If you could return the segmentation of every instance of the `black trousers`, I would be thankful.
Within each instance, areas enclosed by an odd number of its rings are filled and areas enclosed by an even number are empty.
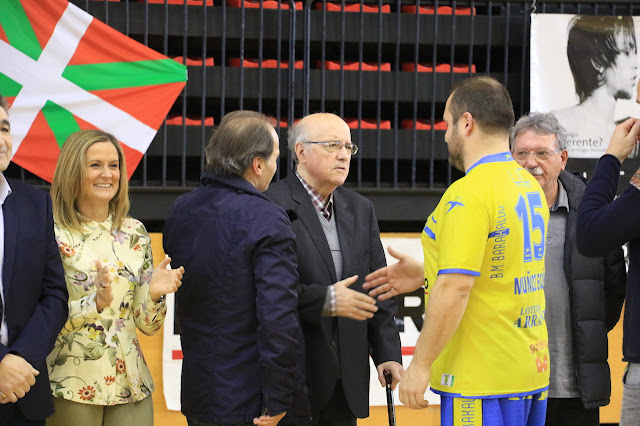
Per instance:
[[[348,404],[341,381],[338,381],[330,398],[327,404],[320,412],[318,416],[313,416],[312,426],[357,426],[357,421]]]
[[[45,426],[45,420],[37,421],[31,421],[25,418],[20,410],[15,403],[9,403],[5,404],[0,404],[0,426]]]
[[[340,380],[338,381],[330,398],[326,405],[317,415],[313,415],[312,421],[303,423],[294,421],[288,421],[286,415],[279,424],[283,426],[357,426],[357,419],[352,412],[349,406]]]
[[[547,406],[546,426],[599,426],[599,408],[588,409],[584,407],[580,398],[549,398]]]

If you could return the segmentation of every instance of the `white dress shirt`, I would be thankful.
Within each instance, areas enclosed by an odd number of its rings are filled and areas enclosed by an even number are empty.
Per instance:
[[[2,274],[4,263],[4,221],[3,208],[0,207],[0,296],[2,299],[2,303],[4,308],[0,326],[0,342],[4,345],[8,345],[8,330],[5,316],[6,306],[4,295],[4,290],[2,278]],[[8,195],[11,194],[11,189],[6,179],[2,173],[0,173],[0,206],[2,206]]]

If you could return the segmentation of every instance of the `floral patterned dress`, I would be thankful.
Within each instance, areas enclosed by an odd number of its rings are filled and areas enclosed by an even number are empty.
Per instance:
[[[100,405],[113,405],[139,401],[150,395],[153,390],[152,378],[143,356],[136,333],[136,328],[148,335],[153,335],[161,328],[166,312],[166,305],[163,301],[155,303],[149,295],[149,285],[153,269],[150,239],[142,222],[126,217],[120,229],[112,229],[112,217],[103,222],[83,222],[82,229],[67,229],[55,224],[55,234],[63,263],[69,296],[69,318],[61,331],[47,360],[51,388],[54,396],[81,403]],[[108,266],[114,300],[100,312],[97,311],[95,278],[97,271],[95,263],[96,259]]]

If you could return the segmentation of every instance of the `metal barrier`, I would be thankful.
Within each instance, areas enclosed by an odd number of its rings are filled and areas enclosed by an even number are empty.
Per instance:
[[[258,110],[274,117],[281,140],[281,161],[277,177],[283,177],[292,166],[286,147],[286,128],[306,113],[321,111],[334,112],[350,122],[354,142],[360,147],[346,185],[373,197],[426,195],[436,201],[445,188],[461,174],[448,165],[442,116],[450,85],[473,74],[489,74],[505,84],[513,99],[516,115],[529,111],[529,21],[534,5],[537,13],[559,13],[639,15],[640,6],[631,1],[479,1],[361,0],[353,5],[342,0],[332,3],[325,0],[143,0],[71,0],[75,4],[120,31],[188,66],[189,81],[131,180],[131,190],[170,198],[195,186],[204,167],[204,149],[214,126],[225,113],[240,108]],[[414,220],[390,211],[385,220]],[[24,179],[32,180],[28,173],[21,172]]]

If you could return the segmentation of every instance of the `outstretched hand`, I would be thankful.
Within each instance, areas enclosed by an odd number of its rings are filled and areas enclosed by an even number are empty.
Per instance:
[[[398,251],[389,246],[387,249],[390,255],[399,261],[371,273],[365,277],[365,282],[362,289],[369,290],[370,297],[377,297],[382,301],[396,296],[400,294],[409,293],[416,290],[422,286],[424,282],[424,266],[421,262],[406,254]]]
[[[351,277],[335,283],[334,288],[336,299],[336,312],[337,316],[345,317],[360,321],[372,318],[374,314],[378,309],[375,299],[355,290],[348,288],[349,286],[357,281],[358,276],[355,275]]]

